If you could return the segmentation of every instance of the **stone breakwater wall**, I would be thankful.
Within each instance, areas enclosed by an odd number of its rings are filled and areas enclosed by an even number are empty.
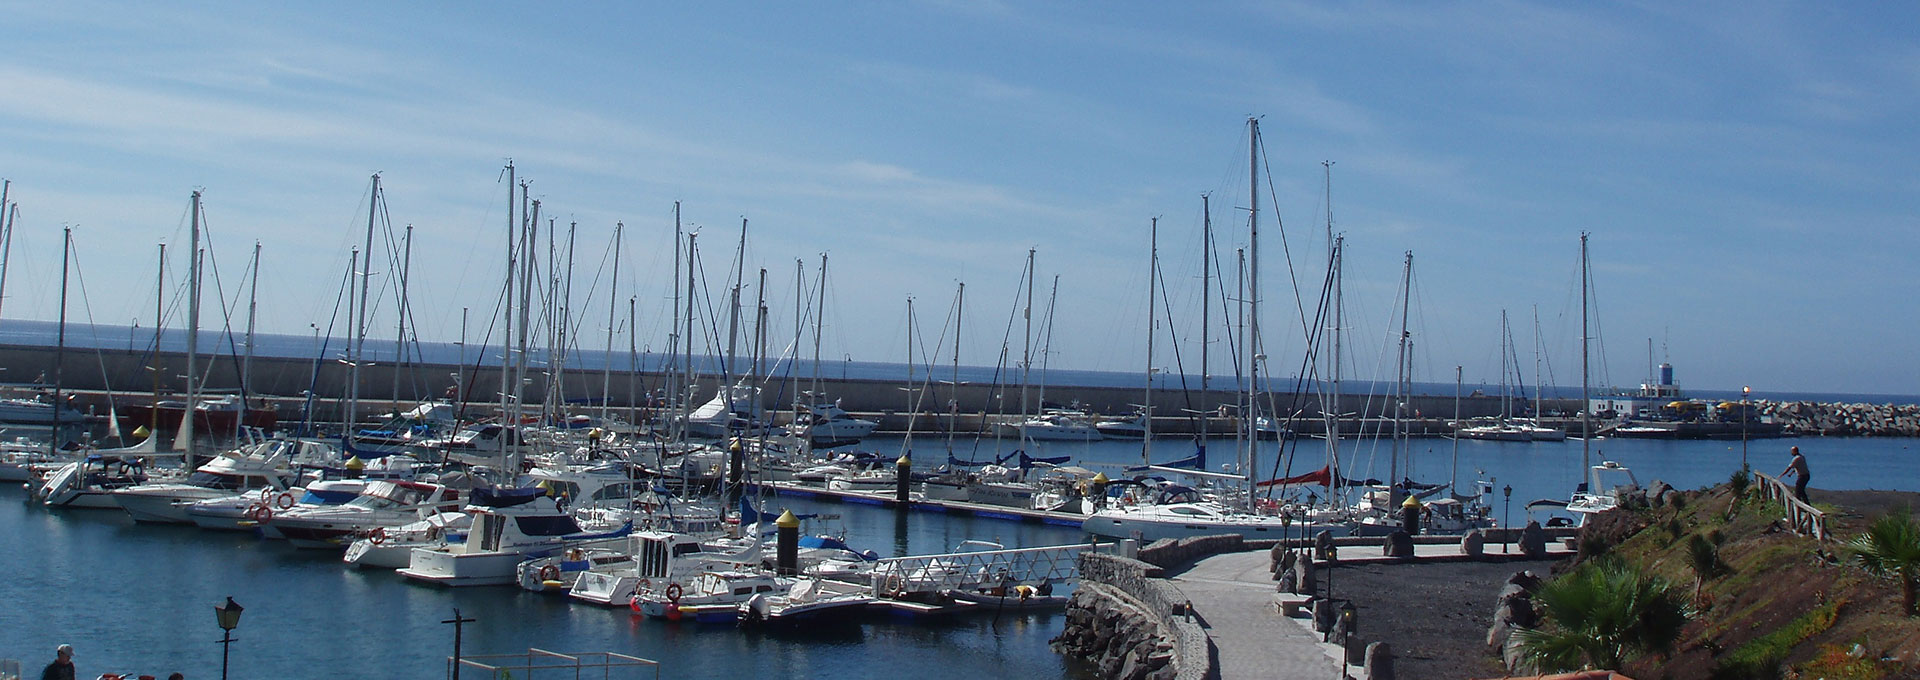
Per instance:
[[[1920,437],[1920,406],[1910,405],[1851,403],[1826,403],[1802,401],[1782,402],[1761,400],[1754,403],[1756,411],[1763,417],[1770,417],[1789,431],[1801,434],[1835,436],[1911,437]]]
[[[1190,615],[1185,595],[1162,578],[1163,568],[1142,561],[1119,556],[1088,552],[1079,556],[1080,585],[1068,604],[1065,630],[1051,642],[1054,649],[1064,655],[1080,658],[1095,666],[1100,677],[1127,680],[1200,680],[1212,674],[1214,653],[1206,633]]]

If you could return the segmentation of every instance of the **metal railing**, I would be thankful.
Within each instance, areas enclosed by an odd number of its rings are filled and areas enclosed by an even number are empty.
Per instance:
[[[1832,533],[1830,523],[1824,512],[1797,498],[1794,493],[1793,487],[1772,476],[1757,472],[1753,475],[1760,481],[1760,490],[1767,500],[1780,502],[1785,508],[1786,518],[1796,533],[1806,534],[1822,541],[1832,540]]]
[[[459,659],[457,668],[448,677],[460,677],[459,669],[474,669],[486,672],[476,676],[489,679],[511,677],[521,680],[541,678],[599,678],[603,679],[644,677],[649,669],[654,680],[661,677],[659,663],[648,659],[612,652],[594,652],[567,654],[532,648],[526,652],[513,654],[473,655]],[[618,674],[613,673],[617,669],[622,671]]]
[[[1064,582],[1080,578],[1078,556],[1089,549],[1089,544],[901,557],[878,560],[872,572],[872,591],[875,596],[890,596],[986,586]]]

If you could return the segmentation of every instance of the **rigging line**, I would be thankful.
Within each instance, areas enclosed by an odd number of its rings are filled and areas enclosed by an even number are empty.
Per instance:
[[[89,331],[94,337],[98,337],[97,325],[94,320],[77,247],[67,245],[67,251],[71,254],[75,280],[78,286],[84,314]],[[102,380],[109,406],[109,410],[113,411],[114,395],[111,378],[106,366],[103,343],[93,342],[93,348],[102,376]]]
[[[219,275],[211,225],[206,216],[204,203],[201,207],[200,225],[204,238],[203,245],[207,255],[208,268],[213,273],[216,296],[223,314],[223,322],[222,329],[229,359],[237,367],[240,362],[236,341],[233,335],[232,317],[238,302],[237,290],[236,296],[231,304],[227,303],[224,293],[223,282]],[[203,372],[198,378],[203,386],[213,373],[215,362],[209,361]],[[244,403],[246,396],[245,386],[241,385],[240,393]],[[197,333],[197,328],[190,331]]]
[[[1291,432],[1305,410],[1302,402],[1306,397],[1305,385],[1310,381],[1317,384],[1319,379],[1317,372],[1320,347],[1325,338],[1327,316],[1330,312],[1330,300],[1333,290],[1332,282],[1338,274],[1334,264],[1336,255],[1330,251],[1315,314],[1307,333],[1307,351],[1303,353],[1300,368],[1296,375],[1286,418],[1280,434],[1279,450],[1274,462],[1272,478],[1293,475],[1293,465],[1301,443],[1297,437],[1289,440],[1284,433]],[[1275,489],[1268,486],[1265,491],[1270,499]],[[1340,471],[1336,469],[1329,472],[1336,476],[1341,475]],[[1323,409],[1327,406],[1323,400],[1321,405]]]
[[[464,378],[456,388],[456,407],[455,416],[456,422],[464,419],[470,401],[469,397],[483,365],[491,365],[491,360],[486,357],[492,335],[500,323],[500,315],[489,315],[488,323],[479,350],[475,355],[470,369],[466,366],[462,366],[462,370],[465,374]],[[505,309],[507,290],[511,284],[509,280],[496,296],[496,308]],[[503,351],[507,351],[505,342],[503,340]]]
[[[1303,323],[1303,336],[1308,334],[1304,329],[1306,316],[1303,299],[1300,292],[1299,282],[1291,253],[1290,244],[1278,204],[1277,191],[1273,182],[1270,161],[1267,155],[1264,139],[1256,139],[1259,144],[1261,160],[1268,186],[1268,195],[1274,216],[1275,228],[1279,232],[1283,253],[1283,258],[1287,265],[1299,319]],[[1330,204],[1327,209],[1332,210]]]
[[[1167,291],[1166,278],[1157,259],[1152,264],[1161,294],[1161,302],[1168,320],[1167,331],[1176,372],[1179,376],[1180,390],[1188,412],[1193,410],[1194,398],[1190,389],[1180,348],[1179,337],[1173,315],[1170,296]],[[1153,310],[1149,310],[1149,333],[1153,333]],[[1147,379],[1151,390],[1152,374],[1152,366],[1149,365]]]
[[[348,266],[345,270],[341,284],[336,288],[336,298],[332,312],[329,316],[327,329],[316,352],[310,375],[309,385],[306,391],[306,397],[303,428],[309,435],[313,434],[312,428],[314,405],[318,398],[316,391],[321,367],[329,349],[335,328],[341,314],[342,301],[348,296],[354,276],[353,266]]]

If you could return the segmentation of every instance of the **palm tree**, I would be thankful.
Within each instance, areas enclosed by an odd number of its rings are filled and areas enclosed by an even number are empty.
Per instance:
[[[1874,521],[1864,534],[1855,537],[1848,545],[1849,550],[1867,571],[1882,575],[1893,575],[1900,581],[1902,588],[1902,611],[1909,616],[1916,615],[1916,586],[1920,576],[1920,524],[1915,523],[1910,512],[1902,508],[1898,508]]]
[[[1515,634],[1521,654],[1543,672],[1564,672],[1585,668],[1618,669],[1627,658],[1648,652],[1667,652],[1691,615],[1683,597],[1664,581],[1644,574],[1619,558],[1606,557],[1591,562],[1541,587],[1533,596],[1542,607],[1547,624],[1541,628],[1518,630]]]
[[[1705,581],[1723,571],[1725,565],[1720,561],[1716,544],[1707,537],[1699,534],[1693,534],[1689,539],[1687,546],[1690,565],[1695,574],[1694,599],[1698,602]]]

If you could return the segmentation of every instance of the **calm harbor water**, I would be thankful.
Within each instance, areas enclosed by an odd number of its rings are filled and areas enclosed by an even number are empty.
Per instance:
[[[50,511],[27,504],[24,492],[13,486],[0,494],[0,618],[0,657],[23,659],[31,672],[46,662],[57,643],[73,643],[84,678],[111,671],[213,677],[219,673],[220,645],[210,608],[230,595],[247,608],[233,646],[233,677],[444,677],[444,659],[452,650],[452,609],[479,620],[465,629],[468,654],[524,652],[529,646],[558,651],[615,651],[662,661],[663,676],[848,677],[943,678],[962,676],[1041,678],[1078,677],[1081,672],[1046,647],[1065,622],[1058,614],[969,618],[934,624],[882,620],[800,633],[745,632],[728,627],[662,623],[509,588],[446,589],[412,584],[392,572],[346,570],[332,553],[302,551],[245,535],[132,524],[121,511]],[[915,513],[905,518],[871,507],[779,498],[768,505],[829,514],[809,530],[845,532],[853,545],[889,555],[939,553],[967,538],[995,540],[1012,547],[1082,541],[1075,529]],[[1816,487],[1920,490],[1913,439],[1800,439],[1751,441],[1748,452],[1757,470],[1773,474],[1786,465],[1786,447],[1799,444],[1809,455]],[[1461,442],[1458,469],[1463,484],[1482,470],[1500,486],[1512,485],[1516,523],[1528,499],[1566,497],[1579,475],[1581,444],[1573,442],[1529,444]],[[1605,440],[1594,442],[1595,460],[1616,460],[1634,469],[1643,484],[1657,478],[1684,489],[1723,482],[1740,463],[1741,443]],[[1141,459],[1139,443],[1104,442],[1089,444],[1042,444],[1037,455],[1073,455],[1081,464],[1126,464]],[[1415,440],[1415,479],[1444,480],[1453,458],[1451,440]],[[1342,458],[1362,465],[1353,476],[1386,477],[1388,442],[1346,441]],[[1324,441],[1299,441],[1294,473],[1322,466]],[[1154,459],[1163,461],[1188,452],[1190,441],[1156,441]],[[916,440],[916,459],[930,462],[946,455],[943,441]],[[1210,468],[1233,461],[1231,441],[1212,444]],[[901,441],[879,438],[865,447],[897,456]]]

